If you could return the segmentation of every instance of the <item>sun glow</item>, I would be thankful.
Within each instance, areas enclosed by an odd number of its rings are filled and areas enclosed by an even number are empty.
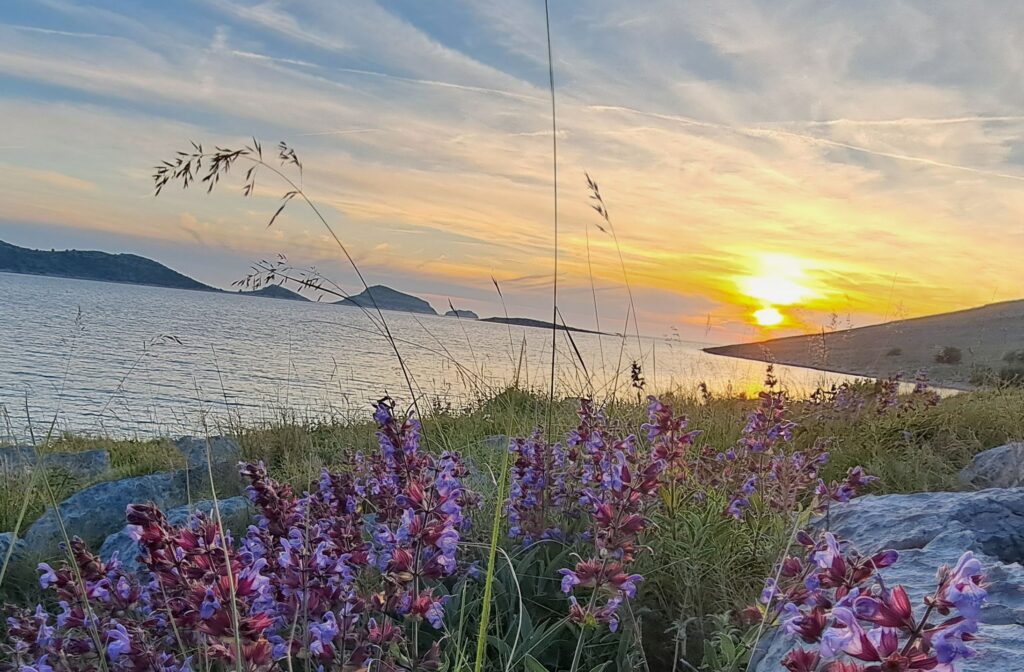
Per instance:
[[[806,297],[810,292],[794,280],[783,276],[761,275],[743,278],[740,282],[740,287],[745,295],[774,305],[789,305],[797,303]]]
[[[753,315],[758,325],[767,327],[780,325],[784,320],[784,316],[780,311],[773,307],[769,306],[761,309],[754,312]]]
[[[786,317],[778,308],[802,304],[811,299],[820,298],[820,293],[811,288],[805,269],[809,265],[808,261],[790,255],[771,253],[755,254],[752,265],[754,269],[750,275],[735,276],[735,282],[740,294],[747,300],[741,302],[760,304],[760,308],[751,313],[755,324],[764,327],[773,327],[786,323]]]

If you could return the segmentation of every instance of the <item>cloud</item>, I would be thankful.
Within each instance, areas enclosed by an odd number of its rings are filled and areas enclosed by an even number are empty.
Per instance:
[[[1014,252],[1024,242],[1019,139],[1024,131],[1017,50],[1024,11],[1016,2],[995,2],[993,12],[969,12],[956,2],[902,3],[883,12],[853,3],[830,5],[793,0],[692,5],[654,0],[641,11],[600,0],[586,14],[555,4],[552,19],[559,119],[561,284],[586,316],[591,279],[616,303],[624,297],[620,253],[637,296],[653,302],[637,309],[653,330],[680,323],[703,333],[707,313],[720,325],[745,324],[758,299],[737,293],[735,281],[767,254],[788,254],[803,261],[813,293],[803,304],[808,325],[840,308],[865,321],[887,317],[900,302],[913,314],[965,307],[1024,287]],[[203,245],[234,255],[284,253],[315,263],[333,264],[338,252],[311,213],[293,205],[271,230],[265,224],[287,186],[263,170],[253,199],[244,202],[232,189],[208,198],[174,192],[150,199],[149,167],[192,139],[229,146],[257,137],[293,141],[306,166],[303,183],[356,256],[383,276],[392,271],[474,295],[492,274],[542,316],[552,267],[551,142],[543,16],[538,5],[477,0],[458,5],[210,0],[198,4],[196,18],[171,21],[155,7],[91,11],[84,3],[49,0],[46,11],[0,28],[0,75],[15,83],[0,99],[0,149],[18,179],[0,186],[0,217]],[[583,171],[599,179],[618,234],[618,242],[594,228]]]
[[[51,170],[38,170],[30,168],[15,166],[4,166],[0,163],[0,175],[4,175],[6,180],[26,179],[41,185],[52,188],[59,192],[73,191],[82,192],[93,192],[97,190],[97,186],[94,182]]]

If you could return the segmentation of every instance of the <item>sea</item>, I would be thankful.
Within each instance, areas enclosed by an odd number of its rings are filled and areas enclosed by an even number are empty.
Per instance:
[[[0,441],[22,441],[54,431],[127,438],[203,433],[232,422],[271,423],[286,417],[311,421],[365,418],[374,400],[388,394],[400,404],[458,410],[509,385],[546,390],[550,380],[551,334],[549,330],[446,317],[384,311],[384,320],[357,307],[51,277],[0,273]],[[703,353],[704,344],[666,337],[617,336],[560,332],[556,339],[556,389],[560,395],[589,395],[599,399],[639,393],[630,371],[634,361],[639,364],[644,393],[672,389],[696,393],[702,382],[714,393],[756,394],[764,380],[765,364]],[[776,376],[795,394],[806,394],[817,387],[854,379],[847,375],[777,365]]]

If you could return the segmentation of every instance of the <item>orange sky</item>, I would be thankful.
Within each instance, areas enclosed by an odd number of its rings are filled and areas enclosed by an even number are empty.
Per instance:
[[[626,307],[622,255],[644,332],[661,334],[676,326],[689,339],[724,341],[921,315],[1023,296],[1024,202],[1024,96],[1019,85],[1024,7],[1008,0],[983,13],[958,2],[910,2],[876,11],[859,2],[832,6],[800,2],[680,3],[598,3],[584,15],[556,2],[552,23],[558,92],[563,313],[585,327],[594,323],[591,277],[603,320],[621,324]],[[266,177],[248,202],[233,191],[205,198],[194,192],[150,198],[150,167],[194,139],[230,146],[257,134],[269,145],[284,137],[300,152],[306,168],[304,185],[326,210],[372,280],[489,315],[501,312],[490,278],[498,279],[513,311],[535,317],[548,315],[552,261],[551,144],[542,13],[529,4],[485,2],[447,4],[205,1],[181,16],[143,5],[53,3],[37,9],[0,9],[0,238],[37,247],[85,247],[145,253],[201,280],[223,286],[245,274],[249,261],[282,252],[298,264],[315,264],[344,283],[354,282],[310,213],[295,208],[269,230],[265,223],[283,189]],[[585,170],[600,182],[618,237],[617,247],[589,206]]]

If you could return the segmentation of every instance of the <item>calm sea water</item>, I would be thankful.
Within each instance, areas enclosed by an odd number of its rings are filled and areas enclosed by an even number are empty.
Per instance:
[[[358,308],[304,302],[0,273],[0,422],[7,426],[0,433],[26,438],[30,426],[43,434],[55,418],[58,429],[121,436],[196,433],[205,421],[215,424],[229,416],[253,422],[272,419],[284,409],[309,416],[355,416],[385,392],[407,402],[410,395],[395,355],[370,319]],[[546,388],[550,364],[550,331],[388,311],[385,317],[411,373],[419,403],[459,405],[518,378],[521,384]],[[706,355],[699,344],[665,339],[622,339],[573,333],[577,353],[565,334],[558,335],[557,386],[563,394],[588,392],[588,376],[600,398],[616,386],[629,390],[629,363],[642,358],[648,389],[683,388],[693,390],[703,380],[712,390],[756,392],[765,373],[761,363]],[[777,367],[781,381],[797,392],[850,377],[791,367]]]

